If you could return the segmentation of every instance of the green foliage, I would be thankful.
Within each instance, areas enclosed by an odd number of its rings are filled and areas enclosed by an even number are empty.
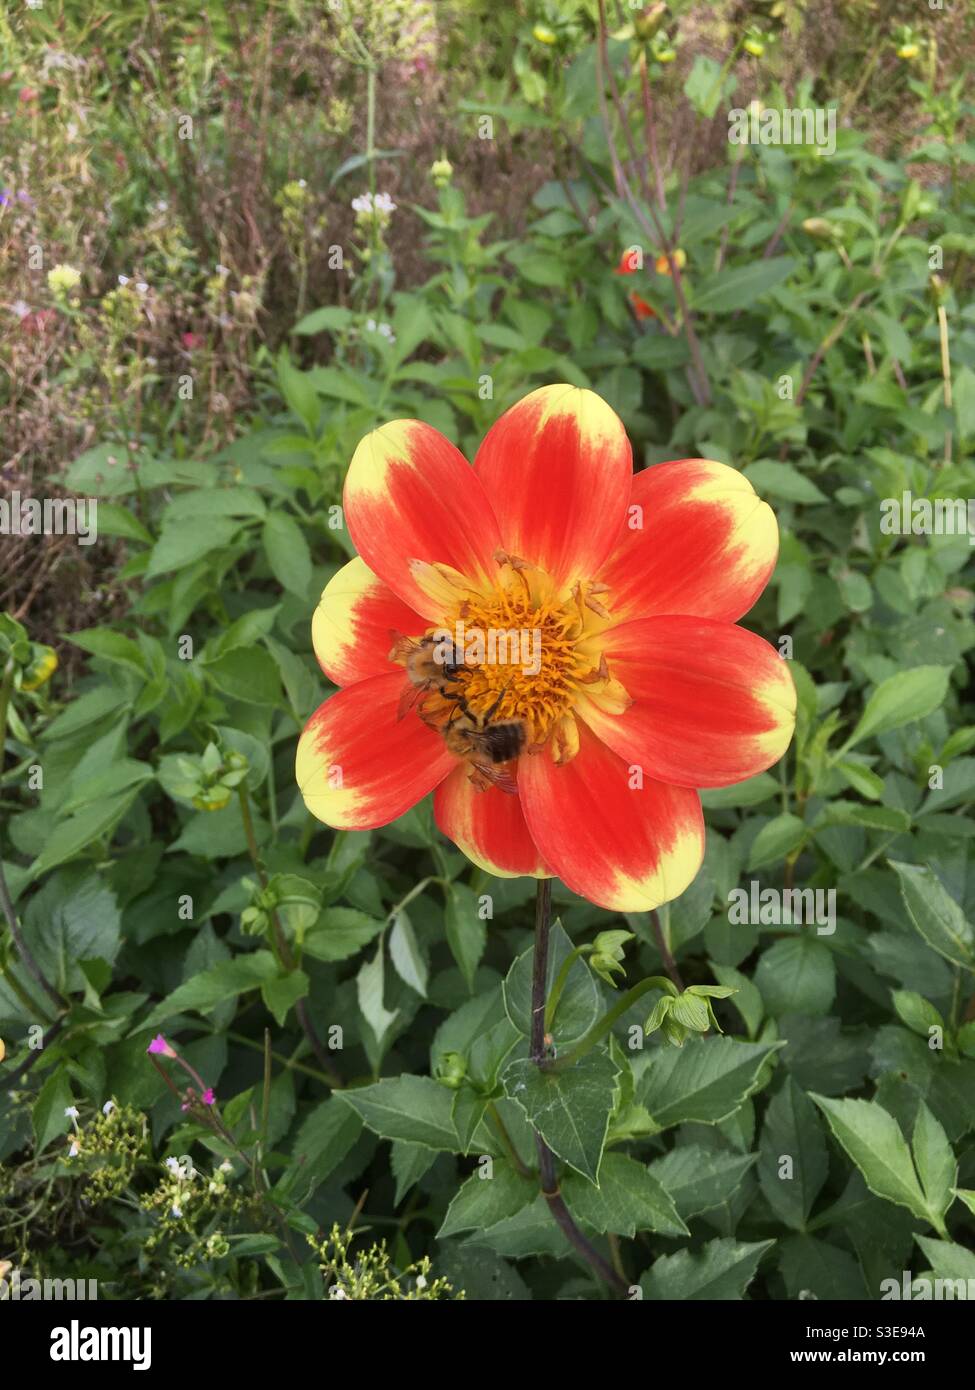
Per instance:
[[[873,140],[842,44],[833,59],[836,153],[801,146],[724,144],[725,117],[746,74],[768,107],[815,105],[812,86],[788,72],[788,22],[735,24],[727,64],[696,51],[685,5],[666,21],[628,14],[600,52],[595,6],[582,0],[500,7],[470,0],[440,22],[438,62],[462,72],[443,121],[446,160],[390,214],[348,212],[352,197],[383,188],[407,162],[374,141],[376,81],[425,47],[398,6],[349,5],[329,52],[340,65],[324,111],[288,106],[286,72],[273,68],[269,143],[257,217],[268,259],[219,273],[212,226],[154,221],[152,148],[178,187],[187,154],[142,98],[145,6],[105,17],[105,118],[132,164],[117,193],[117,234],[144,248],[153,293],[56,276],[43,307],[57,317],[58,387],[84,403],[93,436],[51,476],[97,505],[110,556],[81,582],[77,621],[0,617],[0,853],[13,904],[0,940],[0,1249],[49,1274],[99,1277],[118,1298],[602,1298],[605,1286],[567,1241],[542,1190],[537,1138],[551,1151],[560,1196],[578,1229],[647,1299],[872,1298],[917,1247],[938,1278],[971,1278],[975,1204],[975,879],[968,869],[975,797],[975,715],[965,665],[975,641],[969,535],[887,523],[906,494],[932,505],[975,494],[975,316],[972,309],[971,106],[952,75],[892,53],[882,62],[927,143],[908,154]],[[708,850],[697,881],[658,914],[613,917],[555,885],[543,1051],[533,1052],[533,880],[493,879],[437,832],[428,803],[373,832],[331,832],[308,815],[294,782],[295,740],[330,688],[311,653],[310,624],[319,593],[353,552],[341,506],[343,475],[358,439],[387,419],[421,418],[471,455],[497,416],[530,388],[556,379],[595,389],[623,416],[638,468],[693,455],[729,462],[774,506],[782,547],[769,588],[745,620],[788,658],[799,696],[796,738],[779,765],[741,785],[703,792]],[[163,38],[187,40],[178,91],[214,112],[210,168],[234,168],[239,138],[213,79],[213,50],[240,64],[230,12],[216,4],[205,43],[184,4],[169,6]],[[543,150],[547,174],[517,206],[485,205],[470,148],[485,117],[503,154]],[[159,285],[206,323],[195,403],[178,397],[179,356],[154,342]],[[643,73],[661,111],[676,110],[719,156],[651,176],[669,128],[644,128]],[[43,10],[0,31],[26,76],[53,31]],[[305,192],[287,153],[305,119],[330,152]],[[351,276],[327,270],[324,224],[340,215]],[[70,79],[50,64],[39,107],[53,114]],[[305,7],[274,18],[292,55]],[[477,72],[464,54],[476,23],[491,36]],[[632,246],[643,250],[642,271],[612,273]],[[87,7],[62,7],[83,47]]]

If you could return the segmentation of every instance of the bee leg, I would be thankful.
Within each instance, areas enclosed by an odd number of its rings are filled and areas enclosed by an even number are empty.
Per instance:
[[[483,723],[488,723],[500,705],[507,691],[507,684],[501,691],[499,695],[495,701],[482,717]]]

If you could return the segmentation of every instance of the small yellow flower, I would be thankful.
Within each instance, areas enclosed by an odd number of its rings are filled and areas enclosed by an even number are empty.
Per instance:
[[[82,278],[79,270],[69,264],[57,264],[47,273],[47,282],[51,293],[57,297],[65,296],[78,287]]]
[[[897,55],[899,59],[910,61],[917,57],[919,53],[919,44],[912,42],[901,45],[897,50]]]
[[[32,691],[41,687],[51,676],[58,667],[58,657],[51,647],[36,645],[33,658],[25,670],[21,685],[21,689],[25,691]]]
[[[687,263],[686,253],[680,248],[676,248],[670,258],[665,254],[658,257],[655,262],[655,273],[672,276],[674,264],[679,270],[683,270]]]
[[[447,158],[443,157],[434,161],[429,171],[434,184],[438,187],[445,187],[450,183],[453,172],[453,167]]]
[[[746,52],[753,56],[758,57],[763,56],[765,50],[764,44],[758,36],[748,35],[743,42],[743,46]]]
[[[557,35],[549,26],[542,24],[536,24],[532,31],[533,37],[539,42],[548,45],[554,45],[557,41]]]

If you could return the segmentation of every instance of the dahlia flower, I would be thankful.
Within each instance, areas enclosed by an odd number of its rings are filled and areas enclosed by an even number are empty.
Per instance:
[[[456,447],[426,423],[400,419],[362,439],[350,465],[344,492],[345,518],[359,554],[329,580],[313,619],[313,646],[323,670],[340,688],[312,715],[297,746],[296,777],[308,810],[332,827],[364,830],[392,822],[432,791],[438,827],[475,863],[496,876],[558,876],[575,892],[610,910],[648,910],[683,893],[703,862],[704,828],[698,789],[728,785],[753,776],[780,759],[793,734],[796,698],[788,666],[768,642],[735,624],[764,589],[776,561],[776,518],[741,473],[716,461],[688,459],[660,464],[633,475],[630,446],[622,422],[600,397],[564,383],[533,391],[493,424],[470,466]],[[538,661],[470,660],[404,714],[404,687],[409,688],[397,635],[416,642],[439,633],[537,633]],[[524,730],[523,743],[500,780],[486,780],[445,736],[463,711],[462,723],[506,722]]]

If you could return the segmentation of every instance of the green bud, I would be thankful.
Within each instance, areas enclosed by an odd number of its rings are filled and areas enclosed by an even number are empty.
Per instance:
[[[598,934],[593,944],[592,953],[589,957],[589,963],[594,972],[615,989],[616,983],[612,977],[613,972],[625,976],[625,970],[622,964],[624,943],[634,938],[634,934],[620,930],[609,930]]]
[[[467,1074],[467,1063],[463,1056],[456,1052],[447,1052],[442,1055],[437,1065],[435,1077],[438,1083],[449,1089],[458,1090],[464,1085]]]
[[[636,16],[633,22],[634,32],[637,38],[644,42],[649,41],[656,33],[664,19],[668,7],[666,3],[656,3],[649,6]]]

